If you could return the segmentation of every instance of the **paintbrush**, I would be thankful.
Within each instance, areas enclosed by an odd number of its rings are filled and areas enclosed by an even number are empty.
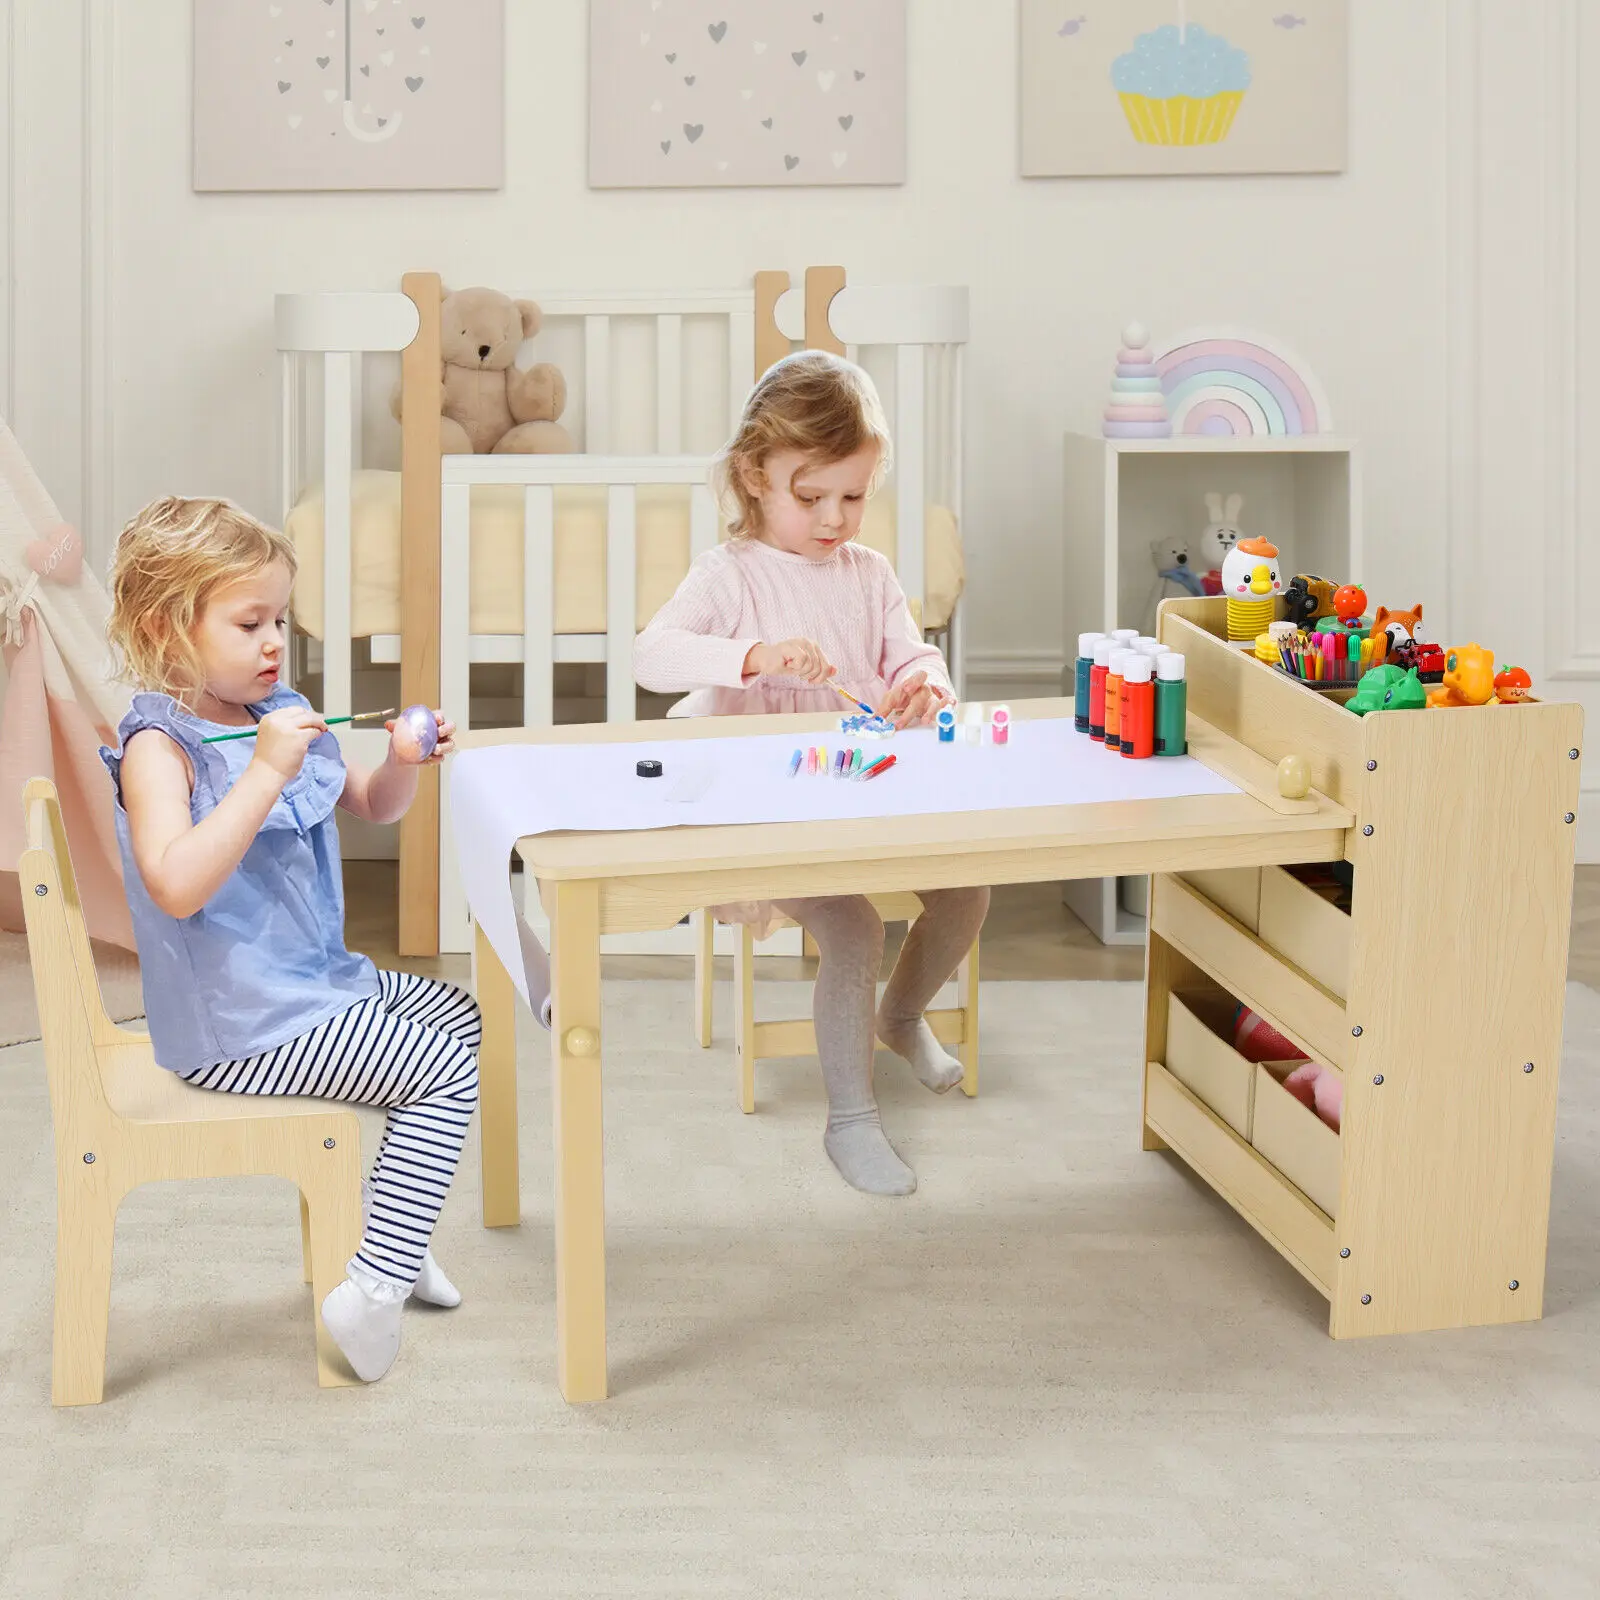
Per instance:
[[[833,688],[852,704],[868,715],[875,717],[879,714],[865,703],[858,699],[836,683],[830,682],[829,686]]]
[[[327,726],[343,723],[351,723],[394,716],[398,713],[394,707],[386,710],[327,718],[323,720]],[[259,725],[233,733],[206,737],[202,742],[206,743],[225,742],[254,736],[258,731]]]

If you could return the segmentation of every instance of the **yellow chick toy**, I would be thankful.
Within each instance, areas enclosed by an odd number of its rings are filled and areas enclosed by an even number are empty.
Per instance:
[[[1229,642],[1254,642],[1259,635],[1266,632],[1273,619],[1276,598],[1284,592],[1277,548],[1265,539],[1257,537],[1239,541],[1225,557],[1221,571],[1222,590],[1227,599],[1227,621]]]

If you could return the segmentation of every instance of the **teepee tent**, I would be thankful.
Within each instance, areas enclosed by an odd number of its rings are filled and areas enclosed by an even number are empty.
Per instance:
[[[0,929],[23,928],[17,865],[25,845],[22,788],[29,776],[50,777],[58,791],[90,936],[133,949],[134,941],[121,875],[109,779],[96,751],[101,743],[111,743],[132,692],[115,681],[105,632],[110,603],[103,587],[85,563],[81,536],[63,520],[8,427],[0,418],[0,641],[5,671],[0,676]]]

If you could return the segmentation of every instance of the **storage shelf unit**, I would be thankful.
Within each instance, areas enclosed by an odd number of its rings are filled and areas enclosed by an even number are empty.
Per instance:
[[[1244,495],[1240,524],[1248,535],[1265,535],[1279,547],[1287,573],[1306,570],[1333,579],[1359,578],[1362,562],[1359,461],[1354,440],[1336,435],[1236,437],[1183,436],[1143,440],[1109,440],[1097,435],[1067,433],[1064,448],[1065,617],[1067,658],[1073,656],[1078,633],[1128,626],[1152,632],[1158,581],[1151,545],[1187,541],[1197,564],[1199,536],[1208,522],[1203,495],[1210,491]],[[1063,901],[1107,944],[1142,943],[1147,922],[1124,907],[1115,880],[1085,880],[1063,886]]]
[[[1158,635],[1189,658],[1189,712],[1273,763],[1292,753],[1307,760],[1313,787],[1354,814],[1343,856],[1355,869],[1350,911],[1339,910],[1279,866],[1160,874],[1152,880],[1146,986],[1144,1146],[1173,1149],[1328,1299],[1334,1337],[1527,1320],[1541,1315],[1583,729],[1581,707],[1558,703],[1357,715],[1226,644],[1224,600],[1167,601]],[[1253,1066],[1232,1050],[1232,1002],[1243,1001],[1309,1057],[1341,1075],[1344,1107],[1337,1134],[1281,1087],[1285,1067]]]

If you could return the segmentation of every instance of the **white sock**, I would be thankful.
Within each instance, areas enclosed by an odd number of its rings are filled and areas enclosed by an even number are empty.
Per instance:
[[[462,1298],[459,1291],[443,1272],[433,1256],[430,1245],[425,1251],[420,1273],[410,1293],[424,1303],[444,1308],[459,1307]],[[364,1227],[370,1217],[372,1194],[370,1180],[363,1180],[361,1191]]]
[[[380,1279],[353,1263],[347,1269],[347,1278],[324,1299],[322,1310],[323,1323],[359,1378],[368,1383],[381,1379],[391,1368],[400,1349],[402,1313],[406,1292],[403,1286]]]
[[[918,1018],[913,1028],[899,1027],[888,1029],[880,1017],[877,1024],[878,1036],[889,1049],[909,1063],[920,1082],[936,1093],[944,1093],[961,1082],[964,1075],[963,1064],[944,1050],[935,1037],[925,1018]]]

